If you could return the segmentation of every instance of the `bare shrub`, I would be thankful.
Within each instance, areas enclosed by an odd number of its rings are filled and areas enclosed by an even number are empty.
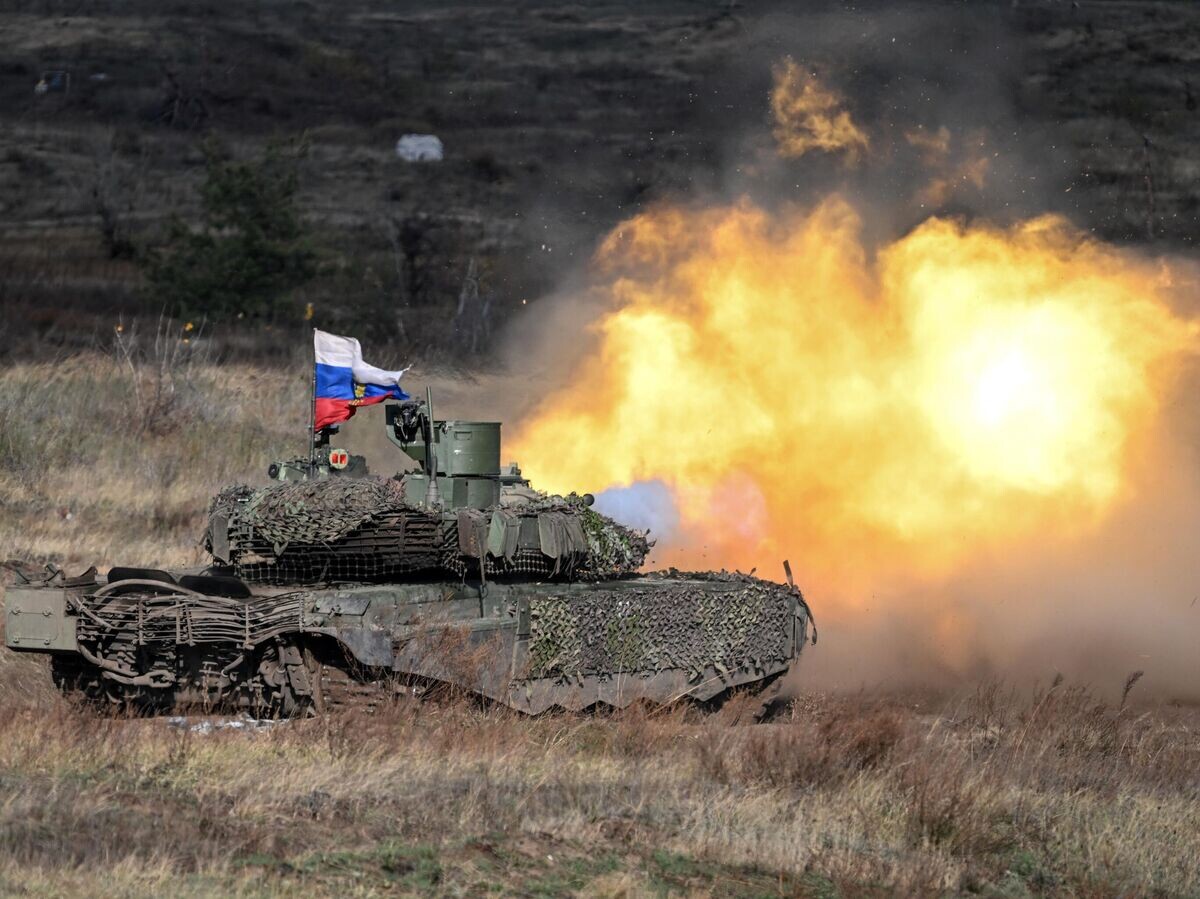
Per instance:
[[[1011,829],[996,826],[1000,815],[996,802],[998,787],[996,772],[991,766],[974,764],[967,753],[948,747],[926,747],[895,772],[898,785],[907,801],[906,814],[908,837],[913,846],[942,848],[966,857],[983,852],[995,852],[1012,845]]]
[[[201,371],[210,362],[203,335],[203,322],[197,328],[192,322],[180,325],[161,314],[152,338],[141,339],[134,328],[126,330],[122,323],[114,331],[114,356],[129,372],[135,405],[130,412],[130,426],[137,432],[160,436],[184,426],[190,417],[203,415],[209,411],[203,392],[196,383]]]
[[[642,702],[636,702],[617,713],[606,748],[613,757],[628,759],[645,759],[668,753],[682,742],[685,736],[686,722],[692,710],[686,704],[670,708],[653,707]]]
[[[881,767],[905,737],[904,722],[896,710],[885,706],[868,706],[859,709],[839,708],[826,711],[818,719],[754,728],[743,737],[732,732],[715,736],[714,741],[698,744],[699,761],[708,774],[718,781],[771,785],[777,787],[801,788],[845,782],[859,773]]]
[[[1196,786],[1195,746],[1190,747],[1157,716],[1136,711],[1127,704],[1127,696],[1118,707],[1099,701],[1083,686],[1050,689],[1033,697],[1028,707],[1015,713],[1013,726],[1005,732],[996,750],[1011,769],[1040,786],[1059,789],[1087,789],[1112,794],[1134,780],[1144,787],[1172,790]],[[1130,689],[1137,679],[1132,677],[1127,682]]]

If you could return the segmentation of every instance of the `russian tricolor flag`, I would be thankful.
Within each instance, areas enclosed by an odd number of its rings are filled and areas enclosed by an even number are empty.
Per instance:
[[[314,431],[318,432],[324,428],[350,418],[357,407],[374,404],[390,398],[408,399],[409,395],[399,387],[399,380],[406,370],[386,371],[363,362],[359,340],[314,330],[315,370]]]

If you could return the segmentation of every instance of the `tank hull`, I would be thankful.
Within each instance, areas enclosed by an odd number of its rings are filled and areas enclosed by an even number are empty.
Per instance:
[[[712,700],[734,688],[768,684],[788,670],[811,633],[808,607],[796,589],[737,575],[645,575],[598,583],[489,583],[485,585],[439,582],[300,588],[229,588],[228,580],[125,569],[118,580],[71,585],[48,583],[11,588],[7,595],[6,644],[17,652],[51,653],[60,687],[120,705],[162,709],[191,705],[240,707],[286,714],[332,704],[332,690],[367,684],[378,694],[420,691],[444,683],[533,715],[553,708],[624,707],[637,700],[662,703]],[[206,580],[224,585],[222,596]]]
[[[734,688],[764,686],[787,671],[809,638],[811,623],[805,601],[797,589],[738,575],[714,574],[645,575],[591,583],[453,583],[355,584],[309,588],[248,587],[230,579],[126,569],[107,581],[31,584],[8,589],[5,644],[14,651],[50,653],[59,687],[111,704],[157,710],[184,706],[235,707],[280,714],[325,708],[358,697],[420,692],[434,685],[450,685],[533,715],[555,707],[577,711],[599,704],[622,707],[639,699],[664,704],[686,699],[710,701]]]

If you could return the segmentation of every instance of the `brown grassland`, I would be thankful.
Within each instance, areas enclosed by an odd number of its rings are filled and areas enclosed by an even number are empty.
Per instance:
[[[1200,894],[1200,716],[1191,708],[1139,704],[1136,686],[1120,704],[1100,702],[1081,687],[1057,683],[1029,693],[992,685],[953,695],[816,695],[804,691],[801,664],[794,697],[769,724],[751,725],[738,718],[736,701],[714,715],[687,708],[531,719],[455,698],[252,730],[189,731],[159,719],[100,718],[57,697],[42,661],[3,651],[0,662],[0,894],[43,896],[273,895],[756,896],[950,895],[1181,896]],[[217,485],[262,471],[264,459],[293,451],[306,414],[301,376],[189,361],[182,346],[168,340],[142,354],[76,358],[57,366],[18,365],[0,371],[0,555],[80,567],[129,559],[173,565],[201,561],[196,539],[207,498]]]

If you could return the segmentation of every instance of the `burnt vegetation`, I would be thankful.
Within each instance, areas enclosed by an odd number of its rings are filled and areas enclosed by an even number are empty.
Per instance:
[[[637,177],[679,183],[675,163],[686,150],[682,124],[696,67],[664,51],[695,32],[715,39],[704,55],[719,54],[733,22],[675,5],[637,15],[621,5],[574,13],[535,6],[519,16],[500,8],[356,3],[336,9],[273,2],[250,12],[187,1],[110,13],[87,6],[24,2],[0,14],[16,45],[0,87],[8,127],[0,151],[0,180],[7,182],[0,217],[9,244],[5,325],[60,346],[85,346],[113,325],[114,314],[189,314],[206,285],[178,286],[146,272],[181,276],[188,260],[177,222],[186,224],[192,244],[212,232],[212,146],[219,141],[228,175],[241,166],[275,178],[267,157],[280,140],[306,141],[310,151],[294,171],[295,206],[322,266],[316,279],[285,279],[291,321],[298,331],[308,303],[316,324],[391,340],[410,353],[478,354],[502,322],[554,285],[556,260],[584,254],[599,228],[615,220],[632,173],[623,169],[632,146],[638,146]],[[444,162],[419,164],[398,160],[393,146],[406,133],[436,133],[447,147]],[[49,262],[38,250],[47,237],[54,242],[53,311],[24,318],[49,298],[31,276]],[[37,94],[34,87],[48,70],[69,72],[69,88]],[[176,257],[181,264],[170,270],[143,264],[142,255]],[[257,313],[258,284],[231,287]],[[258,340],[248,352],[269,358],[272,340]],[[678,132],[667,155],[654,135]],[[553,211],[533,216],[545,199]]]

